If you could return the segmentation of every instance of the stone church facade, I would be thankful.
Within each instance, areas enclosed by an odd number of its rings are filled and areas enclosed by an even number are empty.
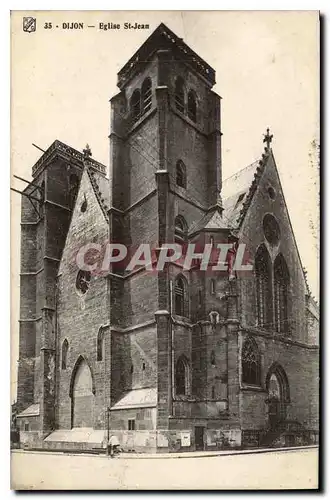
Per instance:
[[[19,345],[17,417],[23,445],[41,448],[93,448],[101,446],[107,431],[117,435],[125,450],[170,451],[299,444],[318,441],[318,308],[309,291],[290,222],[268,130],[260,159],[226,180],[222,180],[221,157],[221,98],[211,89],[215,83],[215,71],[162,23],[118,73],[119,93],[111,99],[111,121],[109,178],[105,166],[94,160],[88,147],[81,153],[56,140],[32,168],[32,180],[22,197],[21,238],[20,341]],[[156,250],[169,243],[230,244],[244,243],[254,270],[245,272],[200,270],[197,264],[186,271],[180,262],[169,263],[162,271],[147,271],[142,266],[127,272],[116,262],[103,274],[79,269],[75,260],[80,248],[89,243],[104,245],[107,241],[120,243],[132,250],[147,242]]]

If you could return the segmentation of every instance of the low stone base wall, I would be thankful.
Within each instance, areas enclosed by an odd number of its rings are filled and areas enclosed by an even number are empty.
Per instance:
[[[44,437],[45,437],[44,433],[37,431],[20,431],[19,439],[20,447],[21,448],[29,449],[38,448],[42,448],[43,446]]]

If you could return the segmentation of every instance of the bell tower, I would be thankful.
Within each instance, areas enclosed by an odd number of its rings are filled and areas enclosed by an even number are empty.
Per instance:
[[[170,30],[162,23],[118,73],[118,86],[121,92],[111,99],[110,170],[110,188],[113,202],[112,217],[113,238],[134,246],[141,242],[149,242],[151,230],[154,244],[174,241],[175,218],[179,215],[185,220],[188,233],[190,227],[205,214],[210,207],[216,205],[221,189],[221,144],[220,97],[211,89],[215,83],[215,71]],[[133,207],[138,204],[144,206],[156,189],[158,193],[158,205],[152,221],[145,227],[141,227],[141,212],[135,220]],[[128,212],[131,214],[125,224],[119,221],[120,214],[125,217]],[[139,229],[135,237],[133,227],[136,223]]]
[[[110,241],[123,243],[134,251],[141,244],[151,244],[155,249],[166,243],[183,242],[187,241],[191,228],[217,203],[221,189],[221,142],[220,97],[211,89],[215,83],[215,71],[170,30],[162,23],[117,74],[120,92],[111,99],[110,168],[110,196],[113,204],[109,211],[110,231]],[[110,280],[111,325],[114,329],[120,327],[128,331],[142,324],[156,323],[156,332],[146,337],[148,344],[154,338],[155,345],[147,350],[155,351],[154,368],[145,381],[146,386],[157,385],[157,428],[168,428],[172,408],[174,375],[173,370],[174,356],[169,347],[170,315],[174,292],[170,285],[178,270],[172,266],[153,273],[142,270],[134,274],[115,269]],[[112,401],[117,399],[123,390],[122,381],[118,376],[119,370],[115,367],[112,371]],[[121,339],[112,336],[112,353],[119,352]],[[130,388],[144,388],[143,382]]]

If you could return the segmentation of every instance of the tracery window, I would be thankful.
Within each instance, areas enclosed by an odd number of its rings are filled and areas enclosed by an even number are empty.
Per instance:
[[[271,263],[269,254],[265,246],[261,245],[258,249],[256,254],[255,261],[256,289],[257,315],[257,322],[258,326],[269,329],[272,325],[273,320],[272,315],[272,300],[271,285],[272,281],[271,276]]]
[[[82,294],[86,293],[89,287],[91,278],[91,274],[90,271],[80,270],[77,275],[76,282],[76,287],[78,291]]]
[[[290,280],[287,265],[283,256],[280,253],[276,258],[274,264],[274,292],[275,314],[275,328],[277,332],[289,332],[288,313],[288,304],[289,286]]]
[[[260,355],[259,350],[257,344],[253,338],[247,338],[243,344],[242,353],[242,382],[251,385],[260,385],[260,371],[261,373],[260,364]]]

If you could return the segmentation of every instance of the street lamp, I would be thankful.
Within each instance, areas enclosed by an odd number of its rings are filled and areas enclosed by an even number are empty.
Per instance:
[[[106,411],[107,417],[107,438],[106,449],[106,453],[108,456],[110,452],[109,447],[110,428],[110,407],[107,407]]]

